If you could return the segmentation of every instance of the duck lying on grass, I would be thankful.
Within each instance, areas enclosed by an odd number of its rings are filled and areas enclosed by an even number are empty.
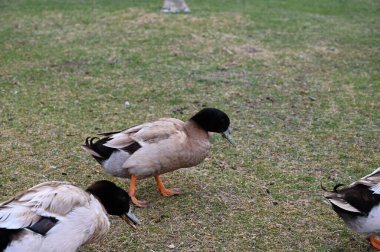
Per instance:
[[[200,163],[207,157],[210,147],[209,135],[208,132],[214,132],[221,133],[230,143],[234,145],[229,129],[230,121],[228,116],[223,112],[214,108],[204,108],[186,122],[173,118],[162,118],[155,121],[144,123],[121,131],[99,134],[106,137],[94,142],[95,138],[87,138],[85,143],[82,147],[94,157],[102,166],[107,172],[114,176],[121,177],[127,177],[131,179],[128,192],[134,204],[140,207],[146,207],[146,202],[138,200],[135,195],[137,179],[141,179],[154,176],[160,193],[165,196],[175,195],[180,193],[180,189],[168,189],[164,187],[159,175],[168,172],[181,168],[194,166]]]
[[[52,181],[39,184],[25,191],[20,193],[13,198],[0,204],[0,251],[11,252],[27,251],[54,252],[62,251],[69,252],[76,251],[82,244],[95,242],[103,238],[109,229],[110,224],[106,213],[113,215],[118,215],[129,223],[133,227],[140,222],[132,212],[130,206],[130,199],[128,193],[110,181],[103,180],[96,182],[89,187],[85,191],[67,182]]]
[[[343,184],[339,184],[334,187],[333,194],[326,197],[331,204],[334,211],[344,220],[348,227],[357,232],[367,236],[371,244],[375,249],[380,250],[380,238],[376,236],[380,233],[380,168],[375,170],[375,171],[353,183],[349,186],[342,189],[337,189]]]

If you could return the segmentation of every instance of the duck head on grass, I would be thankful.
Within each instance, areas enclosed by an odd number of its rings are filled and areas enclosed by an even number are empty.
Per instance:
[[[12,198],[0,204],[0,251],[12,252],[25,251],[56,251],[75,252],[81,245],[96,242],[102,239],[110,229],[110,223],[107,214],[119,216],[125,220],[133,227],[140,223],[130,209],[130,198],[127,192],[112,182],[103,180],[94,183],[85,190],[68,182],[62,181],[49,181],[41,183],[19,193]]]
[[[124,220],[131,226],[134,228],[141,223],[134,214],[130,205],[130,197],[126,191],[119,187],[117,185],[110,181],[105,180],[101,180],[94,183],[85,190],[98,198],[98,199],[104,207],[107,213],[111,215],[115,215],[120,217]]]

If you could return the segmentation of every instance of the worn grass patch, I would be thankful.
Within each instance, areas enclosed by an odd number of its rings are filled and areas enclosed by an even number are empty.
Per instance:
[[[365,240],[347,229],[323,199],[320,182],[330,187],[339,182],[347,183],[368,173],[379,166],[380,100],[380,17],[380,3],[373,0],[347,1],[215,1],[188,1],[192,13],[184,15],[167,15],[159,12],[160,3],[149,1],[17,1],[0,2],[0,171],[1,201],[39,182],[50,180],[68,180],[84,188],[95,180],[108,178],[127,189],[128,181],[111,177],[103,172],[95,161],[79,148],[85,137],[101,132],[120,129],[163,116],[171,116],[186,120],[204,106],[218,107],[230,115],[233,131],[238,147],[233,149],[218,135],[212,135],[213,146],[209,157],[199,166],[163,175],[163,181],[169,186],[182,188],[184,195],[166,199],[157,193],[152,179],[143,180],[138,185],[138,196],[149,201],[148,209],[135,209],[143,224],[133,231],[117,218],[111,218],[112,230],[104,241],[82,247],[81,251],[364,251],[369,246]],[[131,104],[127,109],[124,105],[126,100]]]

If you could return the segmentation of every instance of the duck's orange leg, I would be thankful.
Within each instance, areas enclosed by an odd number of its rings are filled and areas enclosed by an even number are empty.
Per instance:
[[[141,201],[137,199],[135,195],[136,191],[136,183],[137,179],[136,176],[132,175],[130,179],[130,187],[129,185],[128,193],[133,203],[134,204],[139,207],[144,208],[148,205],[147,204],[146,201]]]
[[[165,187],[160,178],[159,175],[156,175],[155,178],[157,186],[158,191],[164,196],[168,196],[177,195],[181,193],[181,190],[177,188],[168,189],[166,188]]]
[[[371,236],[370,235],[369,240],[371,244],[376,250],[380,250],[380,238],[376,236]]]

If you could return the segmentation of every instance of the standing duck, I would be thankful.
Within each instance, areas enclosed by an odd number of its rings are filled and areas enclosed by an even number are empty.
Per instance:
[[[96,159],[107,172],[116,177],[126,177],[130,178],[130,185],[128,191],[133,203],[140,207],[146,207],[146,202],[137,199],[135,193],[136,192],[136,180],[154,176],[156,181],[157,187],[160,193],[165,196],[180,194],[180,189],[168,189],[164,187],[159,175],[182,168],[195,166],[200,163],[207,157],[210,147],[209,132],[221,133],[231,144],[235,144],[230,135],[230,121],[228,116],[220,110],[213,108],[204,108],[192,117],[186,122],[173,118],[162,118],[155,121],[144,123],[121,131],[99,134],[105,137],[95,142],[94,140],[98,138],[87,138],[85,144],[81,146]]]
[[[337,189],[343,184],[339,184],[335,186],[332,194],[326,197],[331,204],[333,209],[344,221],[350,229],[367,236],[371,244],[375,249],[380,250],[380,238],[376,235],[380,233],[380,168],[375,170],[375,171],[353,183],[347,187],[342,189]]]
[[[56,252],[62,251],[69,252],[75,252],[81,244],[91,243],[103,238],[109,229],[110,225],[108,218],[106,214],[117,215],[124,219],[129,224],[134,227],[139,221],[130,209],[130,199],[128,193],[110,181],[103,180],[96,182],[86,189],[85,191],[67,182],[52,181],[39,184],[25,191],[20,193],[13,198],[0,204],[0,251],[9,252],[27,251]]]

